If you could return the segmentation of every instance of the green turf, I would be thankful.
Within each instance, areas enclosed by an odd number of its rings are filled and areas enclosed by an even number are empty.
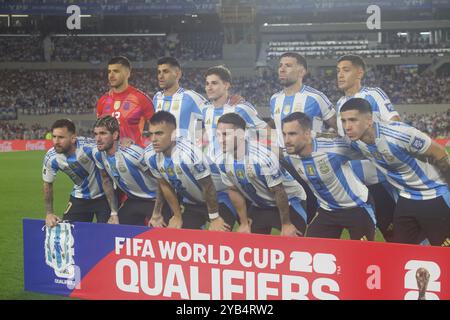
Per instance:
[[[41,168],[42,162],[45,152],[41,151],[31,151],[28,152],[0,153],[0,166],[2,174],[2,180],[0,186],[1,203],[0,208],[0,251],[1,255],[0,270],[0,299],[64,299],[61,297],[27,292],[23,290],[23,255],[22,218],[44,218],[44,208],[42,191]],[[54,189],[54,204],[55,212],[60,215],[65,209],[71,188],[71,181],[63,174],[59,174]],[[381,234],[377,231],[376,241],[384,241]],[[344,231],[341,238],[348,239],[348,232]],[[279,234],[275,230],[272,234]],[[450,154],[450,148],[447,149]]]
[[[45,152],[41,151],[25,152],[0,153],[0,166],[2,173],[2,182],[0,186],[1,203],[0,210],[0,250],[1,254],[0,271],[0,299],[61,299],[61,297],[27,292],[23,290],[23,253],[22,218],[44,218],[44,209],[42,188],[41,167]],[[70,180],[64,175],[60,173],[55,184],[54,204],[55,212],[59,213],[63,212],[67,203],[71,188]]]

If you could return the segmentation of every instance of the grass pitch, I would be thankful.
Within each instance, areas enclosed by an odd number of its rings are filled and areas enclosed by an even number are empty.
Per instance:
[[[1,255],[0,268],[0,299],[62,299],[58,296],[33,293],[24,291],[23,274],[23,247],[22,218],[30,218],[45,219],[45,213],[42,188],[42,179],[41,174],[44,151],[21,152],[0,153],[1,182],[0,187],[0,251]],[[54,208],[56,213],[60,214],[65,210],[71,189],[71,181],[63,174],[58,174],[54,190]]]

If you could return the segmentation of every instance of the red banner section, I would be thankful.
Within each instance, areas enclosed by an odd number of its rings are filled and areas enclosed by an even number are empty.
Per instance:
[[[41,150],[47,150],[53,147],[53,144],[51,140],[0,140],[0,152],[22,151]]]
[[[114,236],[114,250],[98,262],[82,279],[78,289],[73,290],[71,296],[90,299],[211,299],[215,300],[248,299],[252,300],[291,299],[420,299],[450,299],[450,248],[311,238],[297,238],[188,230],[152,229],[132,238]]]
[[[450,147],[450,139],[435,139],[433,140],[440,144],[446,147]]]

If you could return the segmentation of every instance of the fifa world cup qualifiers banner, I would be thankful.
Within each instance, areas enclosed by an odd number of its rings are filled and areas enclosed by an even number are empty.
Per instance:
[[[82,223],[63,223],[52,229],[44,228],[44,221],[25,219],[23,223],[25,290],[90,299],[210,299],[214,300],[247,299],[251,300],[284,299],[450,299],[450,248],[311,238],[303,238],[216,232],[197,230],[153,229],[143,227]]]
[[[53,147],[52,140],[0,140],[0,152],[22,151],[41,150],[47,150]]]

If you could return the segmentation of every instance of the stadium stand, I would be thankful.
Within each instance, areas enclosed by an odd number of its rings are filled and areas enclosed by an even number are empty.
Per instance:
[[[55,113],[78,114],[93,113],[96,102],[100,95],[108,90],[106,71],[73,71],[0,71],[0,75],[4,81],[0,85],[0,106],[17,108],[19,114],[32,115],[43,115]],[[397,67],[387,66],[378,66],[366,72],[365,86],[379,86],[384,89],[394,104],[424,104],[431,103],[435,104],[450,103],[450,76],[439,76],[432,74],[420,74]],[[271,95],[280,89],[276,73],[272,71],[259,76],[247,77],[236,77],[233,81],[233,91],[240,94],[259,108],[266,108]],[[336,74],[323,71],[313,76],[309,76],[305,82],[310,86],[320,88],[329,97],[332,102],[336,102],[341,95],[336,85]],[[158,89],[155,70],[148,71],[140,69],[133,71],[130,83],[152,96]],[[183,86],[204,94],[204,70],[186,69],[182,81]]]
[[[450,53],[450,43],[444,42],[435,45],[424,42],[426,40],[420,40],[409,43],[405,41],[394,41],[380,44],[371,42],[367,39],[360,39],[356,40],[336,40],[302,41],[270,41],[268,44],[268,50],[267,55],[268,59],[276,59],[285,52],[290,51],[294,51],[299,53],[306,57],[317,58],[328,58],[335,59],[345,54],[356,54],[365,57],[395,57],[406,56],[441,55]]]

